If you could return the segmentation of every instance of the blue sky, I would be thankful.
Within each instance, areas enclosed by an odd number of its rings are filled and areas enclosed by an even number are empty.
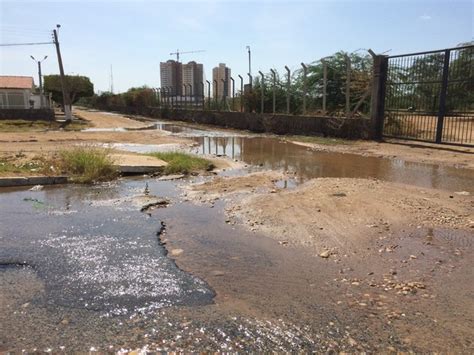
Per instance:
[[[159,62],[172,58],[169,54],[178,48],[183,51],[203,49],[207,52],[183,55],[182,61],[194,60],[203,63],[207,78],[211,77],[213,67],[222,62],[232,68],[232,77],[245,76],[248,71],[246,44],[252,48],[252,70],[254,74],[259,70],[266,72],[273,67],[282,72],[285,65],[297,70],[301,62],[309,63],[339,50],[352,51],[362,48],[370,48],[379,53],[389,50],[390,55],[456,46],[459,42],[474,40],[474,1],[362,0],[285,1],[281,0],[265,1],[106,1],[44,1],[0,0],[0,15],[1,43],[34,42],[50,41],[50,32],[57,23],[61,24],[60,40],[65,72],[89,76],[95,85],[95,90],[107,90],[110,86],[110,65],[113,65],[115,91],[126,91],[129,87],[144,85],[159,87]],[[0,47],[0,74],[5,75],[31,75],[37,80],[36,66],[29,56],[50,56],[43,64],[43,74],[58,74],[57,61],[53,45],[22,47]]]

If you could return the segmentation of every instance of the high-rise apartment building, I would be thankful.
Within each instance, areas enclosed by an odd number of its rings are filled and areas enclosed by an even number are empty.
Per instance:
[[[167,62],[160,62],[160,68],[161,88],[169,88],[171,95],[176,96],[181,96],[183,92],[182,89],[182,63],[172,60],[168,60]]]
[[[191,93],[187,87],[186,92],[187,96],[191,95],[195,97],[201,97],[203,94],[202,86],[203,78],[203,65],[192,61],[182,65],[182,84],[187,86],[191,85],[192,89]]]
[[[231,69],[227,67],[224,63],[220,63],[218,67],[213,68],[213,86],[217,81],[217,87],[214,87],[213,91],[214,97],[220,98],[227,97],[231,94]]]
[[[169,87],[172,96],[192,96],[197,96],[199,97],[203,95],[201,82],[204,81],[203,76],[204,74],[203,65],[192,61],[186,64],[183,64],[174,60],[169,60],[166,62],[160,62],[160,69],[161,87],[164,88]],[[190,92],[188,84],[192,86],[192,91]],[[187,85],[185,92],[184,85]]]

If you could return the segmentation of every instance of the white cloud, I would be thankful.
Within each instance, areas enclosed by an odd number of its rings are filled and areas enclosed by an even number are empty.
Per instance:
[[[430,15],[424,14],[420,16],[419,15],[419,19],[423,21],[427,21],[432,19],[432,17]]]

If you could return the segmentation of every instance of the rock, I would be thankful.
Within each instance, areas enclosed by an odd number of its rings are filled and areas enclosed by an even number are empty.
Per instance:
[[[288,243],[288,241],[279,241],[278,243],[281,245],[287,245]]]
[[[176,257],[182,255],[184,251],[181,249],[173,249],[170,251],[170,255]]]
[[[322,258],[328,258],[331,254],[332,253],[328,250],[326,250],[322,252],[318,255]]]
[[[214,276],[223,276],[226,274],[222,271],[218,270],[213,270],[215,271],[211,271],[211,275]]]
[[[37,185],[33,186],[33,187],[28,190],[30,191],[38,191],[42,190],[44,186],[40,185]]]
[[[68,325],[69,324],[69,320],[66,318],[62,320],[61,323],[63,325]]]

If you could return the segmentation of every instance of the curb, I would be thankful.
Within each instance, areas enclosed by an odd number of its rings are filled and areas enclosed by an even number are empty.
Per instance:
[[[35,185],[47,185],[60,184],[64,184],[68,182],[68,178],[65,176],[32,176],[30,177],[0,177],[0,187],[24,186]]]

